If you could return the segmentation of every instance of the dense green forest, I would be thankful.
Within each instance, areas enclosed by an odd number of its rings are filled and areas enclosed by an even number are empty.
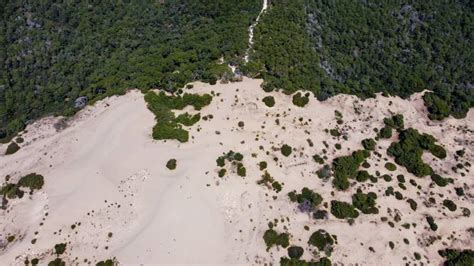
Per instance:
[[[468,108],[474,106],[473,61],[474,57],[472,48],[474,20],[473,2],[460,0],[454,1],[363,1],[343,0],[339,1],[319,0],[275,0],[256,28],[254,52],[251,57],[252,61],[245,70],[251,75],[262,75],[265,80],[264,88],[270,90],[276,88],[291,92],[301,89],[312,90],[319,99],[325,99],[339,93],[349,93],[364,97],[372,97],[378,91],[407,98],[412,93],[428,89],[434,92],[426,94],[424,98],[432,119],[441,119],[450,115],[459,118],[465,116]]]
[[[68,1],[30,1],[6,0],[0,2],[0,139],[20,131],[28,121],[49,114],[71,114],[75,112],[74,101],[81,96],[86,96],[90,102],[112,94],[122,93],[128,88],[159,88],[172,91],[193,80],[202,80],[211,83],[220,78],[228,69],[227,65],[217,63],[219,58],[224,57],[225,62],[237,64],[241,61],[248,44],[248,27],[255,19],[261,7],[260,0],[204,0],[188,1],[182,0],[138,1],[77,1],[73,4]]]

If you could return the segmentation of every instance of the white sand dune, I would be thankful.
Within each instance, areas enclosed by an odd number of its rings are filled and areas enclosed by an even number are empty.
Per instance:
[[[23,135],[25,142],[16,154],[0,157],[0,177],[10,175],[13,180],[33,171],[45,175],[45,187],[30,198],[11,200],[9,208],[0,214],[0,239],[13,234],[18,237],[0,253],[0,264],[21,264],[25,258],[39,257],[43,264],[54,258],[51,251],[56,243],[68,242],[65,261],[83,264],[85,259],[94,262],[114,257],[122,264],[248,264],[273,263],[286,254],[285,250],[274,248],[267,252],[262,237],[269,221],[289,217],[277,227],[282,231],[284,224],[292,235],[291,243],[306,247],[307,240],[312,231],[322,228],[338,236],[338,243],[331,258],[333,262],[371,264],[385,261],[395,265],[404,263],[403,256],[411,258],[415,251],[421,253],[424,262],[438,263],[442,260],[437,253],[444,242],[453,247],[473,246],[472,238],[455,235],[458,240],[447,238],[451,231],[463,232],[473,223],[472,218],[461,217],[460,212],[443,214],[423,206],[421,198],[426,198],[425,194],[418,196],[416,188],[410,187],[403,195],[418,199],[419,211],[413,213],[405,201],[382,197],[378,199],[381,215],[361,215],[352,226],[333,217],[323,221],[316,221],[296,212],[296,206],[290,203],[286,193],[307,186],[321,194],[327,202],[334,198],[349,200],[357,187],[331,195],[332,185],[317,178],[314,173],[319,167],[310,157],[323,149],[322,140],[329,142],[328,163],[333,158],[361,148],[360,139],[375,136],[373,128],[382,126],[382,120],[392,112],[405,114],[406,124],[437,137],[449,152],[446,162],[433,162],[434,168],[441,171],[454,165],[452,153],[463,146],[456,139],[468,141],[466,156],[472,159],[474,151],[472,146],[474,118],[472,110],[464,120],[448,119],[440,123],[428,121],[419,95],[414,95],[412,101],[382,97],[361,101],[351,96],[341,95],[321,103],[312,98],[305,108],[294,107],[289,96],[274,92],[276,106],[267,108],[260,100],[266,95],[260,88],[261,80],[245,79],[239,83],[211,85],[195,83],[192,91],[196,93],[211,92],[219,93],[209,106],[201,110],[201,115],[213,114],[213,120],[200,122],[190,129],[190,143],[181,144],[175,141],[157,142],[150,137],[155,118],[147,109],[141,92],[132,91],[123,96],[109,98],[85,109],[75,116],[65,130],[57,132],[52,125],[60,118],[45,118],[29,126]],[[242,152],[248,176],[243,178],[231,172],[223,179],[217,177],[216,157],[230,150]],[[429,212],[436,217],[443,239],[428,248],[418,243],[419,237],[433,235],[426,228],[424,214]],[[283,192],[277,193],[255,183],[261,176],[257,163],[263,160],[269,163],[268,171],[283,184]],[[417,223],[416,229],[400,230],[379,221],[381,216],[389,216],[387,207],[400,212],[404,222]],[[348,142],[335,141],[324,129],[335,127],[334,110],[343,112]],[[279,148],[284,142],[296,149],[287,159],[271,148]],[[453,176],[459,184],[465,183],[472,189],[474,182],[472,172],[466,176]],[[367,188],[381,195],[389,183],[380,182]],[[459,205],[472,209],[472,199],[450,197]],[[171,171],[164,166],[171,157],[177,160],[177,170]],[[382,172],[386,173],[383,164],[374,160],[369,162]],[[427,177],[416,181],[426,189],[431,180]],[[395,137],[390,140],[380,140],[379,145],[386,148]],[[388,249],[388,241],[397,242],[394,250]],[[342,143],[342,150],[333,149],[335,142]],[[460,134],[459,127],[465,127],[472,131]],[[236,125],[239,121],[246,122],[243,130]],[[409,238],[411,245],[403,244],[402,238]],[[355,110],[359,105],[363,114],[356,115]],[[307,138],[314,142],[314,147],[308,147]],[[398,172],[411,176],[400,166]],[[6,149],[6,145],[0,145],[0,154]],[[303,258],[311,259],[312,255],[306,252]],[[375,249],[375,253],[368,251],[369,245]],[[303,230],[305,225],[311,227],[310,231]],[[443,191],[435,186],[432,191]]]

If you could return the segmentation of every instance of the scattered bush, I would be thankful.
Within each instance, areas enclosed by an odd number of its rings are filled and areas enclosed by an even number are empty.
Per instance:
[[[330,255],[332,251],[333,247],[331,246],[334,244],[334,240],[332,236],[329,233],[322,229],[320,229],[311,235],[309,241],[308,239],[308,244],[317,247],[319,251],[323,251],[327,253],[326,254]]]
[[[5,154],[6,155],[8,155],[16,153],[20,148],[20,146],[16,143],[12,141],[7,147]]]
[[[323,201],[323,199],[321,195],[313,191],[306,187],[305,187],[301,190],[301,194],[297,194],[295,190],[287,194],[292,202],[296,202],[300,204],[305,204],[306,202],[309,204],[309,208],[307,211],[309,212],[313,210]],[[303,210],[301,211],[305,211],[307,210]]]
[[[380,131],[379,130],[378,137],[381,138],[387,139],[392,137],[392,127],[388,126],[383,127]]]
[[[388,162],[385,164],[385,168],[390,171],[395,171],[397,169],[396,165],[390,162]]]
[[[331,136],[336,137],[338,137],[342,135],[340,131],[338,130],[340,129],[335,128],[334,129],[330,129],[330,131],[329,131]]]
[[[289,235],[286,233],[278,233],[272,229],[267,229],[269,230],[266,230],[263,236],[263,238],[267,247],[267,251],[274,245],[284,247],[282,248],[287,248],[289,245]]]
[[[431,230],[433,231],[437,231],[438,227],[434,220],[435,219],[431,216],[429,214],[426,218],[427,221]]]
[[[395,115],[390,118],[386,118],[384,119],[384,123],[385,125],[398,130],[403,130],[404,128],[404,118],[402,114],[399,114]]]
[[[191,126],[198,122],[201,118],[200,113],[194,114],[196,115],[191,115],[186,112],[186,113],[180,115],[176,117],[176,122],[185,126]]]
[[[378,214],[379,210],[374,206],[376,206],[376,202],[377,196],[374,192],[370,192],[367,194],[361,192],[363,191],[359,190],[358,189],[357,193],[352,196],[352,202],[353,206],[360,210],[362,213],[367,214]]]
[[[320,164],[324,164],[324,159],[320,156],[316,154],[317,155],[315,155],[312,157],[314,161]]]
[[[284,144],[280,149],[282,154],[287,157],[292,153],[292,147],[286,144]]]
[[[443,206],[444,206],[449,209],[452,213],[453,212],[457,210],[457,205],[452,201],[448,199],[445,199],[443,202]]]
[[[358,168],[363,161],[370,156],[370,152],[366,150],[358,150],[360,151],[355,151],[349,156],[339,157],[333,160],[333,166],[332,168],[334,175],[333,185],[340,190],[344,190],[349,187],[349,183],[348,179],[356,177]]]
[[[376,141],[375,140],[371,138],[367,138],[367,139],[362,140],[362,144],[364,148],[364,149],[369,150],[375,150],[376,145]]]
[[[449,178],[445,178],[437,174],[432,174],[431,177],[432,181],[437,185],[441,187],[444,187],[449,184],[450,180]]]
[[[246,175],[246,168],[242,165],[244,164],[240,163],[237,166],[237,175],[243,177],[247,176]]]
[[[262,99],[262,100],[267,107],[273,107],[275,105],[275,101],[273,96],[267,96]]]
[[[176,159],[171,159],[166,163],[166,167],[170,170],[172,170],[176,169],[177,165],[177,163]]]
[[[423,162],[422,157],[423,151],[427,150],[431,151],[439,148],[434,148],[436,140],[431,135],[425,134],[421,134],[415,129],[410,128],[402,131],[400,134],[400,140],[391,144],[387,151],[388,155],[395,157],[395,162],[400,165],[406,167],[409,172],[419,177],[425,176],[432,173],[432,170],[430,166]]]
[[[354,206],[346,202],[337,201],[332,199],[331,204],[331,212],[335,217],[340,219],[353,218],[357,218],[359,215],[358,211],[354,208]]]
[[[298,259],[303,255],[304,251],[305,250],[301,247],[299,246],[292,246],[287,249],[288,253],[288,256],[293,259]]]
[[[227,170],[223,168],[224,169],[220,169],[218,173],[218,176],[221,177],[222,177],[226,174]]]
[[[414,211],[416,211],[417,207],[417,205],[416,201],[415,201],[412,199],[407,199],[408,204],[409,202],[410,208]]]
[[[448,266],[470,266],[474,265],[474,250],[466,249],[466,250],[444,249],[445,250],[440,250],[438,251],[439,255],[445,258],[446,258],[446,260],[443,264],[443,265]]]
[[[304,107],[309,102],[309,98],[307,96],[303,96],[300,92],[297,92],[297,93],[293,95],[292,102],[295,105],[299,107]]]
[[[54,246],[55,252],[58,256],[64,253],[66,249],[66,243],[59,243],[61,244],[57,244]]]
[[[261,161],[259,164],[259,168],[261,171],[266,169],[267,167],[267,162],[265,161]]]
[[[30,192],[33,192],[34,190],[38,190],[42,188],[44,184],[44,177],[35,173],[30,173],[32,174],[29,174],[20,178],[18,182],[18,186],[22,187],[26,187],[30,189]]]
[[[48,265],[49,266],[65,266],[66,264],[62,259],[58,258],[57,258],[54,260],[49,262]]]
[[[100,262],[96,263],[96,266],[113,266],[118,264],[114,262],[116,261],[112,259],[108,259],[104,261],[98,261]]]

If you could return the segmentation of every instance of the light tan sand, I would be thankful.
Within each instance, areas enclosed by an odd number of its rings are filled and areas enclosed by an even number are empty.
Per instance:
[[[384,117],[400,112],[405,116],[405,124],[436,137],[448,150],[448,159],[431,163],[436,170],[449,172],[459,187],[464,183],[472,190],[474,185],[473,170],[464,177],[452,174],[449,169],[454,165],[453,152],[466,147],[466,158],[472,162],[473,149],[474,111],[470,111],[466,119],[458,120],[450,118],[442,122],[428,121],[419,93],[410,101],[392,97],[382,97],[361,101],[352,96],[340,95],[322,103],[312,97],[307,107],[301,108],[291,105],[291,97],[275,92],[276,107],[268,108],[260,101],[266,94],[260,87],[261,80],[245,79],[239,83],[211,85],[195,83],[192,93],[213,92],[221,94],[201,111],[201,117],[212,113],[213,119],[199,122],[190,129],[191,140],[183,145],[175,141],[159,142],[151,139],[154,116],[147,110],[142,93],[133,90],[124,96],[108,98],[78,113],[63,131],[57,132],[52,125],[60,118],[45,118],[29,126],[23,135],[25,142],[16,154],[0,157],[0,177],[10,174],[13,180],[34,171],[45,176],[45,187],[30,198],[11,200],[8,209],[0,212],[0,240],[14,234],[17,238],[0,252],[0,264],[21,264],[25,258],[39,257],[44,264],[53,259],[52,249],[56,243],[68,242],[64,260],[81,264],[86,259],[93,262],[114,257],[122,264],[258,264],[266,262],[276,263],[287,251],[274,247],[267,253],[262,237],[269,221],[288,217],[290,221],[280,222],[276,230],[283,232],[284,224],[292,235],[290,243],[308,248],[307,241],[312,232],[322,228],[337,236],[338,242],[331,257],[332,262],[379,265],[383,263],[397,265],[404,263],[403,256],[413,261],[413,252],[419,252],[424,263],[437,264],[443,259],[436,252],[443,247],[473,248],[473,239],[466,231],[474,221],[461,215],[460,207],[473,208],[473,197],[457,197],[452,190],[447,196],[458,204],[458,210],[452,213],[440,207],[427,208],[423,203],[428,197],[409,184],[408,180],[413,178],[427,191],[446,193],[447,189],[429,188],[430,178],[416,179],[399,166],[397,172],[405,174],[408,189],[403,194],[418,201],[418,210],[414,213],[405,201],[381,195],[390,184],[397,190],[396,179],[389,183],[381,181],[363,191],[373,191],[378,193],[379,215],[360,215],[352,226],[330,215],[328,220],[315,220],[299,212],[285,194],[306,186],[320,193],[326,202],[336,199],[349,201],[359,184],[331,197],[332,183],[318,179],[314,172],[320,168],[310,157],[324,149],[323,140],[329,143],[327,164],[334,158],[362,148],[359,140],[375,136],[374,127],[382,127]],[[229,150],[242,152],[248,177],[239,177],[231,171],[223,178],[217,178],[216,158]],[[256,163],[267,160],[269,173],[284,186],[279,194],[255,183],[262,175]],[[341,111],[344,118],[343,132],[348,134],[348,141],[336,140],[323,130],[336,127],[335,110]],[[424,216],[428,213],[434,216],[439,227],[437,234],[428,230]],[[380,220],[381,216],[392,217],[398,212],[403,220],[392,228]],[[442,239],[427,248],[416,239],[426,239],[432,235],[441,235]],[[296,149],[289,158],[281,156],[279,148],[284,142]],[[384,161],[379,162],[372,155],[370,173],[377,169],[385,175]],[[164,166],[170,157],[178,160],[177,170],[171,171]],[[417,224],[416,228],[404,229],[400,225],[407,222]],[[386,148],[394,139],[381,141],[377,145]],[[464,134],[454,128],[465,127],[472,131]],[[459,240],[447,239],[453,230]],[[318,258],[305,251],[304,259]],[[335,150],[334,143],[342,143],[342,150]],[[240,120],[245,122],[243,130],[236,125]],[[387,245],[392,240],[396,246],[392,251]],[[309,147],[306,139],[311,139],[315,147]],[[6,145],[0,145],[0,155],[6,149]],[[410,245],[403,244],[403,238],[408,238]],[[360,116],[355,113],[355,108],[360,108]],[[274,122],[278,117],[280,126]],[[35,237],[38,242],[30,244]],[[368,251],[373,246],[375,253]]]

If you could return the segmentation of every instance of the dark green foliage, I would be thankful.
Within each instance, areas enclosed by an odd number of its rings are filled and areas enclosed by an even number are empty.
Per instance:
[[[72,4],[64,2],[38,1],[27,3],[15,0],[1,3],[2,22],[0,26],[1,46],[0,61],[0,130],[10,136],[23,129],[28,120],[51,114],[63,114],[70,115],[75,112],[74,100],[80,96],[85,96],[92,102],[114,94],[122,94],[129,88],[151,89],[156,88],[173,91],[194,80],[200,80],[212,83],[231,72],[227,62],[239,65],[248,46],[248,26],[256,17],[261,7],[261,2],[254,0],[233,1],[229,0],[184,2],[176,0],[139,2],[133,1],[117,1],[79,2]],[[224,64],[217,63],[220,57],[224,58]]]
[[[153,138],[157,140],[175,139],[181,142],[187,142],[189,138],[189,132],[183,129],[181,124],[189,127],[200,120],[200,115],[198,114],[191,116],[187,113],[181,115],[176,118],[172,110],[176,109],[180,110],[189,105],[193,106],[197,110],[199,110],[205,106],[209,105],[212,100],[212,96],[208,94],[201,95],[185,93],[183,96],[179,96],[167,95],[163,92],[157,93],[150,91],[145,95],[145,100],[150,111],[154,113],[157,124],[153,128]]]
[[[437,185],[441,187],[444,187],[449,184],[450,180],[449,178],[445,178],[437,174],[432,174],[431,177],[432,181]]]
[[[362,140],[362,144],[364,148],[364,149],[369,150],[375,150],[376,145],[376,141],[374,139],[370,138]]]
[[[166,166],[169,170],[175,170],[177,166],[177,162],[176,159],[171,159],[167,161]]]
[[[299,92],[295,94],[294,94],[292,98],[292,103],[297,106],[302,107],[304,107],[307,103],[308,105],[309,99],[306,95],[304,96]]]
[[[395,157],[395,162],[400,165],[406,167],[409,172],[419,177],[422,177],[432,173],[432,170],[430,166],[423,162],[422,157],[421,159],[424,150],[432,151],[436,145],[435,144],[436,139],[432,136],[427,134],[421,134],[415,129],[410,128],[401,132],[399,136],[399,142],[393,142],[387,150],[388,155]]]
[[[456,187],[455,190],[457,196],[464,196],[465,194],[464,189],[461,187]]]
[[[331,204],[331,212],[335,217],[340,219],[353,218],[357,218],[359,215],[358,211],[354,208],[354,206],[346,202],[337,201],[332,199]]]
[[[240,163],[237,166],[237,175],[243,177],[247,176],[246,175],[246,168],[242,165],[244,164]]]
[[[218,173],[218,176],[221,177],[222,177],[226,174],[227,170],[223,168],[224,169],[220,169]]]
[[[298,259],[303,255],[304,251],[305,250],[301,247],[299,246],[292,246],[287,249],[288,253],[288,256],[293,259]]]
[[[332,129],[329,131],[331,136],[336,137],[342,136],[341,135],[340,131],[336,128],[335,128],[333,129]]]
[[[318,219],[319,220],[324,219],[326,218],[328,213],[326,212],[328,211],[322,210],[318,210],[313,213],[313,217],[314,219]]]
[[[432,231],[437,231],[438,227],[434,220],[435,219],[431,216],[429,215],[427,216],[426,217],[426,221],[428,222],[429,226]]]
[[[452,212],[457,210],[457,205],[452,201],[448,199],[444,199],[446,200],[443,200],[443,206],[444,206],[449,209],[448,210],[452,211]]]
[[[33,192],[34,190],[38,190],[42,188],[44,184],[44,177],[35,173],[30,173],[32,174],[29,174],[20,178],[18,182],[18,186],[22,187],[26,187],[30,189],[30,192]]]
[[[331,266],[332,264],[330,260],[328,258],[324,257],[320,259],[320,260],[316,262],[312,261],[308,262],[307,261],[298,259],[285,257],[281,257],[280,260],[280,266]]]
[[[370,192],[367,194],[361,192],[363,191],[359,190],[358,189],[357,193],[352,196],[352,202],[353,206],[360,210],[362,213],[367,214],[378,214],[379,210],[376,206],[376,200],[377,196],[374,192]]]
[[[12,141],[7,147],[6,152],[5,150],[5,155],[9,155],[17,152],[20,148],[20,147],[16,142]]]
[[[273,107],[275,105],[275,101],[273,96],[267,96],[262,99],[262,100],[268,108],[269,107]]]
[[[216,159],[217,166],[222,167],[226,166],[225,165],[225,158],[226,160],[225,156],[221,156]]]
[[[65,266],[66,264],[62,259],[58,258],[57,258],[54,260],[49,262],[48,265],[49,266]]]
[[[410,208],[414,211],[416,211],[417,207],[417,205],[416,201],[415,201],[412,199],[407,199],[408,204],[409,202]]]
[[[351,155],[335,158],[333,161],[332,167],[334,175],[333,185],[340,190],[344,190],[349,187],[349,183],[348,179],[356,177],[358,168],[363,161],[370,156],[370,152],[366,150],[360,150],[358,151],[354,151]]]
[[[176,122],[185,126],[191,126],[200,121],[200,113],[194,114],[196,115],[191,115],[186,112],[186,113],[179,115],[176,118]]]
[[[267,168],[267,162],[265,161],[261,161],[259,164],[259,168],[261,171]]]
[[[371,176],[367,171],[363,170],[362,171],[358,171],[356,176],[356,180],[359,182],[364,182],[368,180]]]
[[[392,127],[388,126],[386,126],[381,129],[380,130],[378,134],[378,137],[387,139],[392,137]]]
[[[388,162],[385,164],[385,168],[390,171],[395,171],[396,169],[396,165],[390,162]]]
[[[473,63],[471,30],[473,23],[470,1],[413,1],[409,3],[401,3],[397,1],[379,1],[375,4],[364,1],[324,1],[280,0],[271,2],[272,6],[261,19],[255,31],[255,51],[252,64],[259,66],[261,76],[265,79],[264,88],[280,88],[292,92],[301,89],[312,90],[319,99],[324,99],[339,93],[349,93],[364,97],[371,97],[377,92],[383,92],[387,95],[398,95],[405,98],[414,92],[419,92],[427,88],[432,89],[434,93],[425,93],[424,100],[432,119],[441,119],[451,114],[456,117],[462,117],[466,115],[468,108],[474,106],[474,91],[470,86],[473,82]]]
[[[319,178],[324,179],[329,178],[331,176],[332,172],[331,167],[328,165],[326,165],[324,166],[316,172]]]
[[[117,264],[113,261],[115,260],[110,259],[108,259],[104,261],[100,261],[96,263],[96,266],[113,266]]]
[[[315,155],[312,157],[314,161],[320,164],[324,164],[324,159],[320,156],[316,154],[317,155]]]
[[[385,125],[398,130],[403,130],[404,128],[404,118],[402,114],[399,114],[395,115],[390,118],[386,118],[384,119],[384,123]]]
[[[24,193],[17,184],[8,183],[4,185],[3,185],[0,190],[1,194],[10,199],[18,198],[22,198],[24,194]]]
[[[55,252],[58,256],[64,253],[66,249],[66,243],[59,243],[61,244],[57,244],[54,246]]]
[[[289,245],[289,235],[286,233],[279,233],[272,229],[267,229],[269,230],[266,230],[263,236],[263,238],[267,247],[268,251],[273,245],[280,246],[286,249]]]
[[[445,250],[439,250],[438,252],[442,257],[446,258],[446,260],[443,264],[443,265],[448,266],[470,266],[474,265],[474,250],[467,249],[465,250],[443,249]]]
[[[292,147],[286,144],[284,144],[280,149],[282,154],[287,157],[291,154],[292,150]]]
[[[332,245],[334,244],[334,240],[332,236],[329,233],[322,229],[320,229],[311,235],[309,241],[308,239],[308,244],[312,245],[316,247],[321,251],[325,251],[329,255],[332,251]]]
[[[292,202],[296,202],[300,204],[306,201],[310,203],[310,205],[313,209],[317,207],[323,200],[322,196],[306,187],[305,187],[301,190],[301,194],[297,194],[296,191],[293,191],[288,194],[289,197]]]

